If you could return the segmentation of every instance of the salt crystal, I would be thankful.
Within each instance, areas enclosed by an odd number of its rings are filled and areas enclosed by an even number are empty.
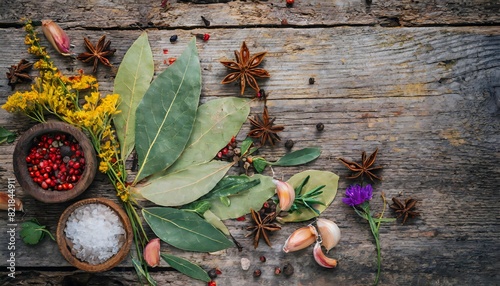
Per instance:
[[[241,266],[242,270],[246,270],[245,271],[249,269],[250,267],[251,262],[250,261],[248,258],[241,258]]]
[[[101,264],[106,261],[118,252],[118,250],[122,247],[125,240],[125,231],[122,223],[115,211],[106,205],[98,204],[88,204],[78,207],[69,217],[66,223],[65,233],[67,238],[73,243],[72,252],[79,259],[93,265]]]

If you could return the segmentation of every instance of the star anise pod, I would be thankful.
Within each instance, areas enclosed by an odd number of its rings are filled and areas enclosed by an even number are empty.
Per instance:
[[[412,218],[419,215],[419,213],[413,210],[415,208],[417,201],[414,199],[410,198],[405,200],[404,204],[396,198],[394,197],[393,196],[392,200],[394,204],[390,205],[391,208],[398,214],[397,218],[403,217],[403,221],[402,223],[403,225],[406,221],[408,217],[412,217]]]
[[[248,48],[244,40],[239,51],[234,51],[236,59],[235,61],[226,60],[222,60],[221,63],[228,68],[234,70],[223,79],[221,83],[226,84],[233,82],[240,79],[241,96],[242,94],[243,96],[245,88],[247,84],[258,93],[260,89],[256,80],[255,77],[266,78],[270,77],[270,74],[264,69],[256,67],[261,63],[267,52],[260,52],[255,54],[251,56]]]
[[[85,45],[88,52],[85,52],[78,55],[77,59],[81,60],[82,62],[87,63],[93,61],[93,73],[96,73],[99,61],[103,64],[107,66],[111,67],[112,65],[108,59],[108,57],[113,55],[117,49],[110,49],[111,41],[105,41],[105,35],[103,35],[98,41],[96,46],[92,45],[92,43],[86,38],[84,38]]]
[[[33,64],[24,59],[21,59],[19,63],[17,65],[13,65],[9,68],[9,72],[5,73],[8,79],[9,80],[8,85],[10,85],[12,90],[14,90],[16,84],[25,81],[31,81],[31,77],[28,73],[31,68],[32,68]]]
[[[251,125],[251,130],[248,134],[250,137],[259,139],[260,137],[260,142],[262,146],[268,141],[271,145],[274,145],[276,141],[280,141],[281,139],[277,133],[283,131],[285,127],[281,125],[274,125],[275,118],[270,119],[269,116],[267,106],[264,106],[264,111],[262,117],[257,115],[253,118],[249,118]]]
[[[347,177],[349,179],[354,179],[359,177],[365,175],[370,178],[371,181],[374,182],[374,179],[382,180],[382,178],[372,173],[372,171],[382,169],[382,166],[372,166],[375,162],[378,151],[378,147],[367,159],[365,150],[362,153],[362,160],[361,164],[343,159],[344,158],[338,158],[347,168],[355,173],[351,176]]]
[[[267,245],[271,246],[267,231],[271,231],[270,232],[279,230],[282,228],[277,225],[272,223],[275,219],[277,215],[276,212],[269,213],[263,218],[261,218],[260,214],[252,209],[251,210],[251,215],[255,225],[247,227],[247,230],[251,230],[253,231],[245,236],[247,237],[254,234],[254,248],[257,248],[261,237],[264,238]]]

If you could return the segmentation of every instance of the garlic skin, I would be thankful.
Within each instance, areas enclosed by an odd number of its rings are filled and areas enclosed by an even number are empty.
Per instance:
[[[311,225],[306,226],[296,230],[288,237],[283,247],[283,251],[286,253],[295,251],[300,250],[306,248],[311,245],[315,242],[318,235],[315,227]]]
[[[144,249],[143,253],[144,259],[149,266],[151,267],[155,267],[159,265],[160,263],[160,241],[159,237],[154,239],[150,240]]]
[[[9,197],[9,194],[4,192],[0,192],[0,210],[5,210],[14,209],[15,211],[19,211],[24,212],[23,204],[21,200],[15,197]]]
[[[327,268],[335,268],[337,265],[337,260],[332,258],[327,257],[323,252],[321,248],[321,244],[320,242],[316,242],[316,243],[313,250],[313,255],[316,262],[321,266]]]
[[[288,211],[292,206],[294,202],[295,198],[295,191],[292,186],[288,182],[284,182],[279,180],[273,179],[272,181],[276,186],[276,192],[278,196],[279,200],[279,206],[281,211]]]
[[[57,51],[61,54],[65,56],[71,56],[70,45],[70,40],[68,36],[64,30],[54,22],[51,20],[42,20],[42,29],[43,33],[47,39]]]
[[[319,233],[321,235],[322,243],[322,244],[326,249],[327,254],[331,249],[337,245],[340,240],[341,236],[341,233],[339,228],[336,223],[330,220],[322,218],[318,218],[316,223]]]

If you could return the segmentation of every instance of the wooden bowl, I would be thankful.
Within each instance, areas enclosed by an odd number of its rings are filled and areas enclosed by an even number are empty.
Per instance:
[[[82,131],[72,125],[58,121],[50,121],[52,122],[41,123],[34,126],[25,132],[19,139],[13,154],[13,161],[15,177],[20,184],[23,190],[36,199],[46,203],[58,203],[67,201],[75,198],[86,190],[92,182],[95,176],[97,169],[97,158],[92,143]],[[85,167],[79,179],[71,190],[61,191],[46,190],[32,180],[30,176],[26,159],[33,145],[34,139],[44,134],[56,132],[69,134],[78,142],[84,153],[85,163]]]
[[[133,235],[131,223],[125,211],[117,204],[109,199],[99,198],[89,198],[77,202],[68,207],[61,216],[58,222],[56,236],[58,246],[61,253],[68,262],[79,269],[89,272],[100,272],[112,269],[124,260],[129,253],[132,242]],[[116,212],[122,223],[125,230],[125,240],[120,250],[113,256],[103,263],[94,265],[80,260],[71,253],[71,241],[66,236],[64,230],[66,227],[66,223],[70,215],[78,208],[87,204],[102,204],[108,206]]]

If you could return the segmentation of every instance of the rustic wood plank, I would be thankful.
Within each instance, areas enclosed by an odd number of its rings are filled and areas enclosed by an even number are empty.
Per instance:
[[[161,7],[161,0],[121,1],[92,1],[88,2],[66,1],[62,6],[60,1],[44,1],[43,7],[31,0],[4,0],[0,13],[0,26],[8,26],[19,22],[21,18],[28,16],[35,20],[52,19],[63,24],[64,28],[108,29],[113,28],[127,29],[134,28],[151,28],[155,27],[171,29],[182,27],[205,27],[200,15],[209,19],[213,27],[227,27],[242,26],[251,27],[256,25],[269,26],[279,26],[284,18],[291,25],[297,26],[334,25],[426,26],[431,25],[490,25],[500,23],[500,3],[496,1],[479,0],[467,1],[434,1],[392,0],[388,1],[346,0],[324,1],[319,0],[305,1],[297,1],[292,8],[287,8],[284,0],[276,1],[234,1],[202,5],[179,1],[169,1],[172,5],[166,10]]]
[[[377,27],[337,27],[300,29],[213,29],[210,42],[198,42],[203,80],[202,101],[238,93],[237,85],[221,85],[220,81],[228,71],[217,62],[224,57],[232,57],[232,51],[239,48],[241,41],[246,40],[252,52],[268,50],[264,65],[273,77],[259,83],[269,94],[269,113],[287,127],[282,134],[283,140],[292,139],[296,142],[294,149],[312,146],[322,147],[322,157],[307,166],[274,169],[275,174],[286,179],[295,173],[307,169],[329,170],[341,175],[339,196],[323,216],[339,223],[344,238],[330,255],[339,259],[339,268],[332,270],[321,269],[315,263],[309,250],[288,254],[281,252],[282,243],[294,229],[305,224],[288,224],[272,238],[273,248],[262,245],[254,251],[245,229],[249,222],[227,221],[228,227],[245,248],[242,252],[232,249],[216,255],[182,252],[163,245],[164,251],[185,257],[208,269],[217,266],[223,270],[223,275],[217,279],[218,285],[326,285],[331,283],[361,285],[370,284],[374,278],[375,260],[374,246],[366,223],[356,218],[354,212],[340,202],[341,194],[350,182],[342,177],[349,174],[335,158],[342,157],[359,161],[362,149],[371,152],[378,147],[384,181],[375,185],[376,192],[384,191],[388,198],[400,195],[417,199],[421,217],[404,225],[394,224],[382,228],[383,270],[381,283],[389,285],[411,284],[415,285],[496,284],[500,278],[497,272],[500,230],[498,220],[499,182],[500,102],[500,33],[497,27],[440,27],[388,29]],[[47,268],[70,267],[58,252],[55,244],[47,239],[38,247],[26,247],[18,238],[17,261],[22,270],[19,277],[24,284],[44,285],[74,272],[52,272]],[[178,56],[191,36],[204,29],[187,30],[149,31],[157,72],[166,69],[165,59]],[[122,56],[141,31],[94,31],[70,30],[77,52],[81,52],[83,35],[95,39],[106,33],[118,52],[111,62],[118,67]],[[5,54],[0,60],[0,69],[4,70],[26,56],[21,45],[24,34],[21,29],[0,28],[1,47]],[[28,213],[18,221],[35,217],[54,231],[57,218],[68,204],[52,205],[41,204],[25,196],[20,188],[16,192],[25,202]],[[13,174],[11,160],[14,145],[1,145],[0,150],[0,182],[6,182]],[[131,261],[125,261],[118,270],[97,275],[117,280],[123,276],[122,285],[135,285]],[[0,110],[0,125],[20,133],[33,123]],[[81,198],[96,196],[114,197],[112,189],[104,176],[100,176]],[[189,281],[190,285],[203,285],[162,267],[154,274],[163,284]],[[111,92],[114,71],[100,66],[98,74],[102,93]],[[252,268],[259,267],[265,273],[258,279],[240,269],[239,260],[242,256],[252,260]],[[288,279],[272,274],[273,267],[291,262],[297,271]],[[260,154],[272,161],[287,152],[281,141],[275,148],[264,148]],[[54,57],[56,62],[72,71],[83,68],[88,72],[92,69],[68,58]],[[4,79],[0,87],[1,104],[11,92]],[[254,102],[252,114],[261,113],[262,103]],[[6,233],[6,217],[0,218],[0,233]],[[179,43],[169,44],[169,35],[179,34]],[[325,124],[325,130],[319,133],[314,127],[319,121]],[[373,202],[373,209],[380,210],[382,206],[377,196]],[[1,248],[1,266],[5,265],[6,250]],[[248,128],[247,123],[237,138],[243,139]],[[260,254],[268,257],[266,264],[259,262]],[[314,86],[308,83],[309,76],[316,79]],[[31,270],[42,265],[48,269]]]

